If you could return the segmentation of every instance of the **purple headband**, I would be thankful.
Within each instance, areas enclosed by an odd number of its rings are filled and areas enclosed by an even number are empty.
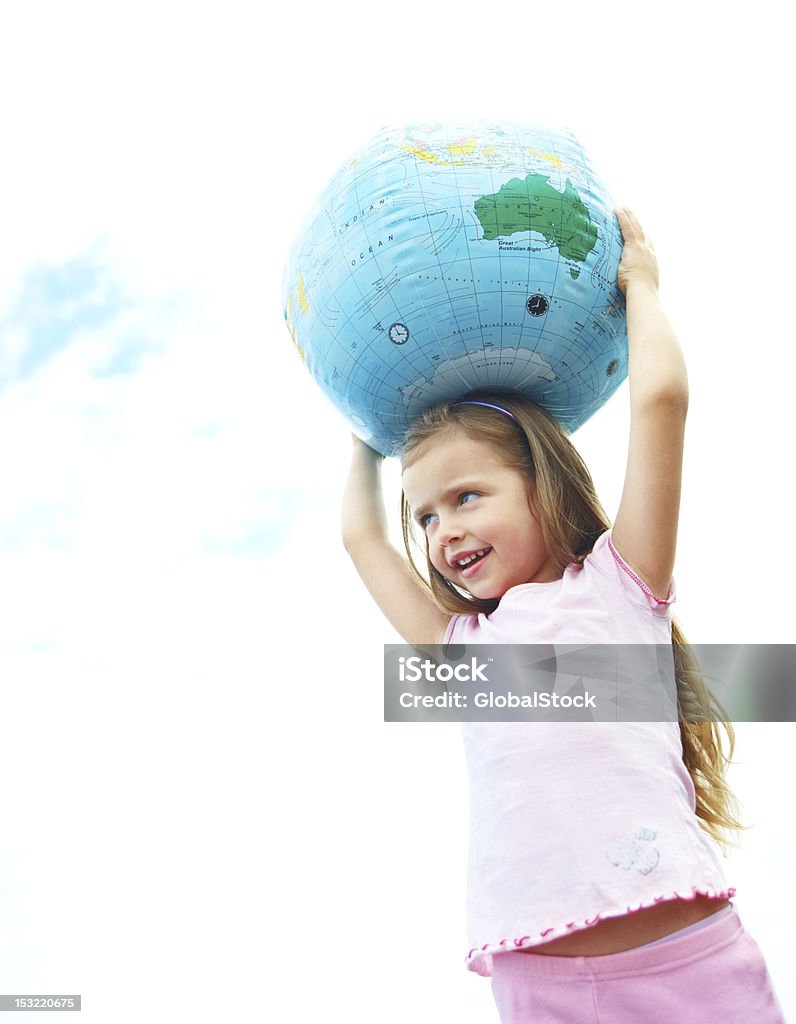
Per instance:
[[[516,417],[508,410],[496,404],[489,402],[477,400],[464,400],[458,400],[452,403],[452,406],[456,406],[468,404],[481,406],[493,409],[502,413],[517,423]]]

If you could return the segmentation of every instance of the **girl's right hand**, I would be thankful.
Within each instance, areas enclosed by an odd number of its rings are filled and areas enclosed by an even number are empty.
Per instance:
[[[371,447],[354,433],[351,434],[353,445],[353,449],[354,457],[360,457],[371,458],[380,462],[384,461],[385,456]]]
[[[628,208],[617,208],[615,212],[621,229],[624,242],[622,255],[618,270],[618,286],[625,297],[631,283],[642,282],[657,292],[659,283],[659,269],[653,243],[648,239],[635,215]]]

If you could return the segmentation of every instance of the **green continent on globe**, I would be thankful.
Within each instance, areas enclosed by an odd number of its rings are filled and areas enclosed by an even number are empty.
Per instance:
[[[497,193],[479,198],[475,203],[475,212],[484,230],[484,238],[489,241],[519,232],[537,231],[548,241],[556,245],[563,259],[583,262],[596,244],[597,231],[582,200],[568,178],[563,194],[556,190],[545,175],[530,173],[525,179],[513,178],[501,186]]]

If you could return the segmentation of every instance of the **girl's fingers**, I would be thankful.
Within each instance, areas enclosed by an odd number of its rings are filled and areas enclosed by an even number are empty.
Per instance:
[[[622,207],[616,209],[615,213],[619,222],[623,238],[626,241],[631,240],[646,243],[651,249],[654,248],[650,239],[647,238],[641,225],[635,214],[627,208]]]
[[[639,221],[633,212],[626,208],[617,208],[616,214],[624,234],[628,233],[629,228],[631,233],[643,234]]]
[[[633,211],[626,207],[621,207],[617,209],[617,214],[622,216],[629,221],[635,224],[639,223],[637,218]]]

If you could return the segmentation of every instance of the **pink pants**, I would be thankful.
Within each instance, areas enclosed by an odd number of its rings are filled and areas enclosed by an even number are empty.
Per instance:
[[[744,928],[734,907],[727,913],[719,913],[713,921],[680,937],[615,954],[585,957],[571,957],[508,952],[493,956],[492,988],[502,1024],[752,1024],[784,1024],[784,1017],[775,995],[760,949]]]

